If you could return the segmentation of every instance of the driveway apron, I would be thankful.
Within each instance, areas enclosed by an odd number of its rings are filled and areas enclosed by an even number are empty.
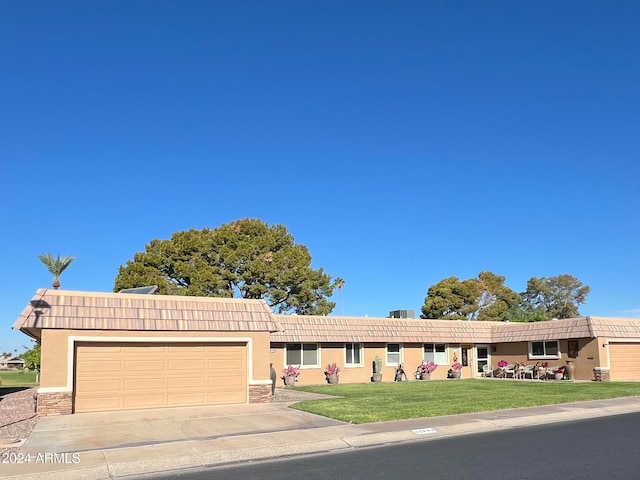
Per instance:
[[[21,450],[25,454],[77,452],[160,444],[175,442],[213,439],[291,430],[301,430],[340,425],[344,426],[343,422],[287,408],[294,401],[317,396],[307,397],[281,392],[273,403],[266,404],[184,407],[76,414],[72,415],[40,418],[30,437]]]

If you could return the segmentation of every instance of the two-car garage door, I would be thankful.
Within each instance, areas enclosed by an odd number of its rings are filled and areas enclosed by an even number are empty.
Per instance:
[[[226,343],[222,344],[167,343],[116,343],[88,342],[76,344],[75,385],[75,412],[83,412],[200,405],[247,403],[247,344]]]
[[[610,342],[608,346],[609,350],[610,372],[610,378],[612,381],[633,380],[637,381],[640,380],[640,343],[634,342]]]

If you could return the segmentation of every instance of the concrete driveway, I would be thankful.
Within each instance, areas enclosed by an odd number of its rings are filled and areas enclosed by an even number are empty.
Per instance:
[[[290,430],[301,430],[343,425],[343,422],[287,408],[293,400],[262,404],[165,408],[112,412],[88,413],[40,418],[29,439],[20,452],[35,454],[46,452],[56,453],[77,452],[141,446],[195,440],[212,440],[223,437],[232,437]]]

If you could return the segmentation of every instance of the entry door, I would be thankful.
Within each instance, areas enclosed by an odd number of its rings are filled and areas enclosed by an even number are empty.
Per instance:
[[[481,376],[483,372],[483,366],[490,364],[489,346],[480,345],[476,347],[476,357],[477,363],[476,361],[477,368],[476,373],[475,371],[476,376]]]

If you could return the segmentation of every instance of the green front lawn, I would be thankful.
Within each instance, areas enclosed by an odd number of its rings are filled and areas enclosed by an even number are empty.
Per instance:
[[[298,387],[294,390],[335,395],[341,398],[303,401],[291,406],[296,409],[348,422],[363,423],[478,412],[524,407],[528,407],[640,395],[640,383],[622,382],[593,382],[575,383],[559,381],[544,381],[536,382],[464,379],[416,382],[326,385]]]
[[[0,387],[15,386],[22,386],[33,387],[38,385],[36,382],[36,372],[27,372],[23,373],[19,371],[0,371]]]

